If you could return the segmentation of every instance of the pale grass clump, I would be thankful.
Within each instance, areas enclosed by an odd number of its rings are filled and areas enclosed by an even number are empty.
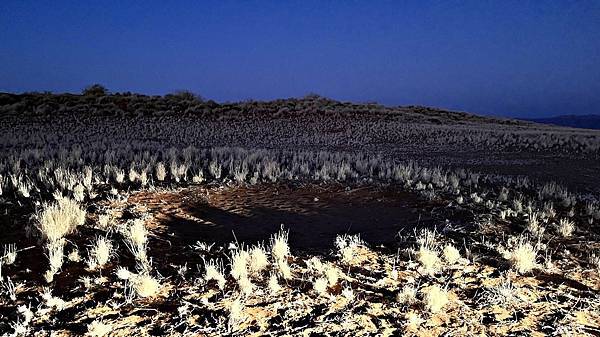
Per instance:
[[[123,267],[118,267],[115,272],[116,277],[122,280],[128,280],[131,278],[132,274],[129,270]]]
[[[447,305],[449,301],[448,294],[447,290],[442,288],[437,285],[434,285],[423,289],[422,292],[424,296],[424,300],[426,308],[432,313],[436,313],[440,311]]]
[[[512,250],[507,251],[507,256],[512,268],[521,274],[527,273],[531,271],[537,267],[537,248],[532,245],[525,237],[520,237],[518,241]]]
[[[271,253],[275,260],[282,260],[287,258],[290,254],[290,250],[288,242],[289,231],[286,231],[282,228],[279,232],[272,236],[271,241]]]
[[[55,274],[60,270],[63,264],[64,256],[64,250],[65,240],[63,239],[54,241],[50,241],[46,244],[47,254],[50,266],[49,270],[45,272],[44,277],[48,283],[52,282]]]
[[[242,248],[237,250],[232,256],[231,263],[231,274],[234,279],[239,280],[248,277],[248,266],[250,258],[249,252]]]
[[[107,229],[108,231],[110,223],[111,219],[111,216],[108,214],[100,214],[98,217],[98,221],[97,223],[99,228],[106,231]]]
[[[203,182],[204,180],[203,171],[201,170],[192,176],[192,182],[196,184],[199,184]]]
[[[402,289],[397,295],[396,300],[401,304],[410,306],[411,305],[417,302],[417,288],[411,285],[405,285]]]
[[[145,272],[140,274],[130,274],[129,280],[132,284],[133,288],[138,296],[143,298],[156,296],[160,290],[161,286],[159,280]]]
[[[232,257],[231,268],[231,274],[233,278],[237,281],[239,286],[242,293],[247,296],[251,294],[254,290],[254,286],[249,279],[248,271],[248,267],[251,260],[251,256],[249,252],[242,248],[238,250],[234,253]]]
[[[158,181],[164,181],[166,177],[166,169],[163,163],[162,162],[158,162],[156,166],[156,176]]]
[[[111,241],[104,237],[98,237],[92,245],[88,251],[88,257],[87,264],[89,269],[101,268],[109,261],[111,257],[114,253],[113,245]]]
[[[241,293],[245,296],[249,296],[254,292],[256,288],[252,283],[248,277],[243,277],[237,280]]]
[[[292,279],[292,272],[287,260],[279,259],[276,263],[277,269],[281,275],[285,280],[289,280]]]
[[[73,248],[69,254],[67,255],[67,259],[72,262],[79,262],[81,261],[81,257],[80,256],[79,251],[77,248]]]
[[[95,320],[93,321],[87,325],[87,329],[88,331],[87,335],[93,337],[101,337],[108,336],[112,330],[113,329],[112,325],[103,322],[103,321],[99,320]]]
[[[352,302],[355,298],[355,295],[353,289],[349,286],[345,287],[344,287],[341,293],[342,297],[344,297],[348,302]]]
[[[327,280],[329,287],[333,287],[334,286],[338,283],[339,275],[339,271],[335,266],[331,264],[327,264],[325,267],[324,274]]]
[[[51,290],[49,288],[45,287],[42,290],[42,299],[44,300],[47,307],[60,311],[66,308],[67,304],[65,301],[57,297],[55,297],[51,294]]]
[[[435,232],[427,230],[422,230],[417,239],[419,246],[419,248],[416,254],[417,260],[421,265],[425,273],[429,275],[432,275],[440,271],[441,265],[441,260],[438,253],[438,245],[435,236]]]
[[[11,265],[16,262],[17,253],[17,249],[16,244],[9,244],[4,246],[4,252],[2,257],[0,260],[0,264]]]
[[[139,178],[140,182],[143,187],[147,186],[149,181],[148,175],[146,170],[142,170],[142,171],[139,176]]]
[[[131,166],[129,171],[128,174],[128,178],[130,182],[134,183],[138,180],[140,176],[138,172],[137,172],[133,166]]]
[[[545,230],[545,227],[540,223],[539,214],[536,212],[532,212],[528,217],[527,226],[527,230],[531,233],[538,237],[542,236]]]
[[[61,196],[57,196],[57,201],[52,204],[45,204],[42,211],[36,216],[42,236],[50,241],[57,241],[74,231],[77,226],[82,225],[85,221],[86,211],[74,200]]]
[[[126,245],[132,254],[136,259],[138,269],[148,271],[150,268],[147,254],[148,232],[144,224],[144,221],[140,219],[136,219],[133,223],[126,228],[124,232],[125,241]]]
[[[244,309],[244,304],[241,298],[237,298],[231,302],[229,306],[229,314],[228,327],[230,331],[237,331],[241,323],[245,320]]]
[[[276,274],[272,273],[271,274],[267,283],[269,291],[272,295],[276,295],[282,291],[282,289],[281,285],[280,285]]]
[[[250,257],[249,270],[251,274],[255,276],[258,275],[268,267],[269,263],[268,259],[267,254],[264,248],[260,246],[256,246],[251,249],[250,253]]]
[[[361,239],[359,235],[349,235],[343,234],[336,237],[334,244],[344,264],[353,265],[359,263],[358,258],[359,252],[359,248],[366,245]]]
[[[287,259],[290,254],[290,249],[288,243],[289,232],[282,229],[271,238],[271,254],[273,257],[278,270],[284,279],[288,280],[292,278],[292,274],[291,269],[287,261]]]
[[[323,296],[327,294],[328,283],[327,279],[323,277],[318,277],[313,283],[313,288],[318,295]]]
[[[81,184],[77,184],[73,189],[73,198],[78,202],[83,202],[85,198],[85,187]]]
[[[573,221],[572,221],[568,219],[560,219],[559,221],[558,228],[558,232],[562,237],[567,238],[571,237],[575,229],[575,225],[574,225]]]
[[[139,273],[134,273],[122,267],[120,267],[116,270],[115,274],[119,279],[124,280],[127,288],[140,298],[153,297],[157,295],[162,287],[159,279],[153,276],[147,271],[143,271]]]
[[[223,271],[223,267],[221,263],[211,260],[207,261],[209,262],[205,262],[205,273],[204,278],[207,282],[213,280],[217,282],[219,289],[223,290],[226,284],[226,280]]]
[[[452,244],[448,244],[444,247],[443,252],[443,256],[445,261],[450,264],[454,264],[461,258],[460,253]]]
[[[518,301],[517,290],[508,277],[504,277],[499,284],[490,287],[486,287],[486,290],[481,294],[482,298],[486,303],[495,304],[500,304],[508,306],[512,306],[514,304]]]

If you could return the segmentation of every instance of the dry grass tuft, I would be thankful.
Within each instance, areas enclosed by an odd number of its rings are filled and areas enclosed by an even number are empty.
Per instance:
[[[269,263],[267,254],[264,248],[260,246],[256,246],[251,249],[250,254],[249,270],[252,276],[257,276],[268,267]]]
[[[558,232],[563,238],[567,238],[571,237],[575,229],[575,225],[574,225],[573,221],[572,221],[568,219],[560,219],[559,221],[558,228]]]
[[[93,337],[101,337],[108,336],[112,330],[113,329],[112,325],[105,323],[102,321],[98,320],[94,320],[94,321],[87,325],[87,331],[88,329],[87,335]]]
[[[113,246],[112,242],[108,239],[104,237],[98,237],[92,245],[88,251],[88,257],[87,264],[89,269],[102,268],[109,261],[111,257],[114,253]]]
[[[86,211],[75,201],[66,197],[58,196],[57,201],[52,204],[45,204],[42,211],[37,216],[37,221],[43,237],[50,241],[57,241],[74,231],[77,226],[82,225],[85,221]]]
[[[443,256],[445,261],[450,264],[454,264],[461,258],[460,253],[453,245],[449,244],[448,244],[444,247],[443,252]]]
[[[532,245],[527,239],[526,237],[520,237],[514,248],[508,252],[508,259],[513,269],[522,274],[528,273],[537,267],[537,248]]]
[[[436,285],[434,285],[423,289],[422,292],[424,296],[424,302],[427,309],[432,313],[436,313],[442,310],[446,306],[449,301],[448,296],[448,292],[444,289]]]
[[[205,271],[204,278],[207,282],[213,280],[217,282],[219,289],[223,290],[226,284],[226,280],[224,276],[222,264],[213,260],[209,260],[208,262],[205,262]]]

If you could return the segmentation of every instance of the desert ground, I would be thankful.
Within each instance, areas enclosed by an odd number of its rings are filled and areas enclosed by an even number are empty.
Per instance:
[[[88,91],[81,95],[41,93],[0,94],[0,266],[0,336],[262,336],[266,335],[397,336],[600,336],[600,131],[567,128],[416,106],[397,107],[341,102],[314,95],[291,99],[218,103],[184,92],[162,96]]]

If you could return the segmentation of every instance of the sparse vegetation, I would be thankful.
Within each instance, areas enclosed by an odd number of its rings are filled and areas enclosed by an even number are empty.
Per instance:
[[[185,93],[156,97],[131,94],[109,94],[104,87],[89,87],[83,95],[0,95],[3,140],[0,156],[0,220],[6,231],[0,262],[0,332],[19,336],[57,329],[58,333],[97,336],[134,333],[165,335],[246,335],[319,334],[464,335],[467,331],[485,335],[523,335],[539,333],[562,335],[591,335],[598,330],[600,263],[597,229],[600,212],[596,193],[575,193],[565,186],[528,177],[478,173],[459,167],[468,162],[448,155],[454,151],[465,157],[482,150],[498,156],[506,151],[523,151],[532,155],[562,154],[585,160],[599,156],[600,138],[597,132],[568,130],[417,107],[391,108],[338,102],[313,95],[304,99],[219,104]],[[354,194],[359,201],[340,209],[352,215],[364,196],[370,198],[373,231],[359,235],[354,218],[340,231],[327,238],[328,246],[299,249],[294,239],[312,240],[324,235],[313,222],[332,197]],[[227,224],[267,214],[275,218],[295,214],[307,228],[287,223],[278,231],[260,227],[260,234],[245,242],[222,228]],[[267,204],[270,198],[297,190],[306,197],[283,204],[241,209],[234,201],[222,199],[226,190],[245,203],[241,190],[260,191],[249,196]],[[408,209],[393,225],[381,224],[379,202]],[[457,162],[442,168],[435,157],[424,159],[409,156],[426,148],[455,158]],[[201,235],[189,228],[202,227]],[[47,132],[38,131],[42,122]]]

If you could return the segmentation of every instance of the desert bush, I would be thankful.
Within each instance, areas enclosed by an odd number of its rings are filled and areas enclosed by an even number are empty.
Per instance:
[[[103,86],[99,84],[94,84],[85,88],[82,92],[83,95],[88,96],[105,96],[108,94],[108,90]]]

